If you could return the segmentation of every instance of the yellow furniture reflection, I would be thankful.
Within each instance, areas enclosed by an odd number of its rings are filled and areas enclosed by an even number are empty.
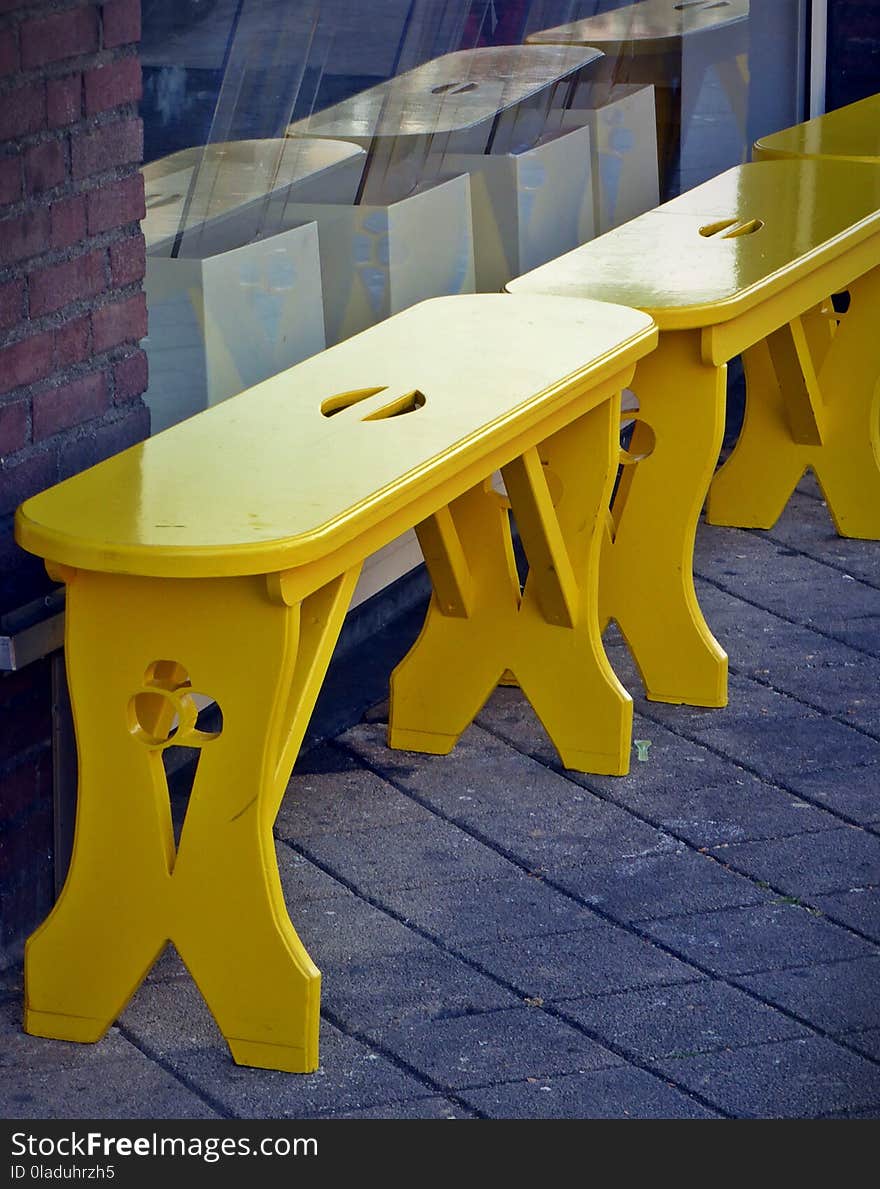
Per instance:
[[[633,385],[640,407],[605,541],[601,570],[600,614],[617,621],[638,663],[650,699],[717,707],[726,701],[726,658],[707,626],[697,601],[692,576],[692,554],[698,516],[712,476],[723,433],[726,362],[752,347],[746,424],[737,448],[715,479],[709,499],[710,522],[768,527],[775,521],[807,466],[815,469],[839,533],[855,536],[880,537],[880,446],[877,408],[880,341],[875,324],[880,294],[880,170],[858,163],[777,161],[737,167],[508,285],[511,293],[596,298],[630,304],[653,315],[661,331],[658,351],[639,364]],[[840,326],[823,298],[847,287],[851,306]]]
[[[707,70],[714,66],[745,144],[748,100],[748,36],[749,0],[638,0],[629,4],[576,21],[530,34],[525,41],[531,45],[593,45],[606,55],[602,67],[616,83],[653,83],[656,95],[658,148],[662,175],[668,171],[692,117]]]
[[[411,192],[417,185],[444,173],[447,152],[498,153],[534,145],[544,131],[550,109],[563,107],[580,71],[602,58],[601,51],[589,47],[533,46],[496,46],[457,51],[432,60],[289,126],[288,135],[341,139],[363,145],[368,151],[362,198],[367,202],[387,202]]]
[[[650,317],[615,305],[488,295],[428,301],[30,499],[17,511],[16,538],[67,584],[66,659],[77,733],[79,790],[73,862],[58,905],[27,943],[25,1027],[32,1034],[76,1041],[99,1040],[139,985],[169,939],[179,950],[240,1064],[300,1072],[317,1067],[320,976],[289,921],[278,875],[271,829],[364,557],[416,525],[435,589],[424,633],[395,680],[392,743],[448,751],[507,667],[512,667],[567,764],[622,773],[628,761],[632,703],[609,667],[599,636],[597,567],[603,516],[615,474],[620,392],[657,336]],[[179,843],[175,846],[162,753],[175,744],[199,749],[199,763]],[[515,573],[507,508],[489,481],[501,466],[532,568],[523,592]],[[215,699],[223,715],[219,734],[198,728],[195,693]]]

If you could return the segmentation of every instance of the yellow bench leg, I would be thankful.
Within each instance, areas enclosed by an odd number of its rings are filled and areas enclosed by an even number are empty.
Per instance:
[[[320,976],[289,922],[277,871],[272,826],[296,747],[306,723],[355,578],[346,576],[304,602],[301,609],[271,598],[264,577],[193,580],[151,579],[78,572],[68,575],[67,656],[79,756],[79,793],[73,861],[58,905],[26,944],[25,1029],[33,1034],[77,1041],[97,1041],[120,1013],[168,939],[175,943],[239,1063],[299,1072],[316,1069]],[[162,751],[175,743],[199,748],[199,761],[178,848],[174,843]],[[215,698],[222,712],[222,731],[210,736],[196,727],[195,692]]]
[[[880,306],[880,270],[875,270],[850,285],[850,306],[833,336],[822,332],[822,322],[829,325],[827,311],[818,308],[744,354],[747,383],[746,416],[738,444],[712,483],[706,514],[710,523],[749,528],[772,528],[807,468],[815,472],[839,536],[880,539],[880,337],[876,329],[876,311]]]
[[[693,548],[699,515],[719,452],[723,430],[726,368],[711,367],[701,361],[699,332],[662,332],[658,349],[639,363],[632,383],[641,407],[629,454],[646,456],[624,469],[605,534],[600,570],[600,612],[602,623],[614,618],[629,645],[650,700],[710,707],[727,705],[727,657],[709,629],[698,603],[693,580]]]
[[[631,699],[615,677],[602,647],[597,610],[597,568],[602,512],[610,496],[620,403],[616,398],[596,408],[505,469],[504,478],[531,568],[522,595],[514,564],[506,503],[486,484],[473,489],[450,505],[449,519],[421,526],[420,535],[435,589],[422,634],[392,676],[388,740],[391,747],[440,754],[449,752],[508,669],[537,713],[567,768],[600,773],[624,774],[628,768],[632,713]]]

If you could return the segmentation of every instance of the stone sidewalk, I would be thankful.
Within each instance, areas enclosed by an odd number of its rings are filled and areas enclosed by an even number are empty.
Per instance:
[[[28,1038],[20,1032],[20,970],[7,970],[1,985],[0,1108],[5,1118],[618,1117],[880,1117],[880,545],[836,538],[815,490],[805,484],[771,533],[700,527],[697,563],[701,604],[731,658],[731,704],[719,712],[645,702],[623,643],[608,644],[613,665],[636,697],[635,739],[651,743],[626,780],[562,772],[519,691],[500,689],[450,758],[391,753],[383,743],[382,711],[302,757],[277,823],[278,856],[292,918],[324,976],[321,1069],[308,1078],[235,1067],[193,985],[174,955],[166,955],[103,1043],[84,1047]]]

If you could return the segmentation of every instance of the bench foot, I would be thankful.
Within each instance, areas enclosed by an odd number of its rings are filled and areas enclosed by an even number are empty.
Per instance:
[[[113,1022],[113,1019],[80,1017],[36,1010],[25,1005],[23,1027],[26,1033],[38,1037],[83,1043],[94,1043],[102,1039]]]
[[[693,578],[693,550],[699,514],[715,466],[723,431],[726,370],[702,363],[698,332],[662,332],[658,349],[638,364],[633,384],[639,403],[637,419],[610,517],[606,522],[600,573],[600,612],[603,623],[615,619],[634,657],[650,700],[707,707],[724,707],[727,703],[727,656],[710,631],[698,603]]]
[[[880,337],[876,332],[876,310],[880,301],[880,269],[850,285],[850,306],[838,326],[829,302],[816,308],[744,354],[747,388],[746,415],[738,443],[712,482],[707,509],[708,523],[735,527],[769,529],[775,524],[806,469],[814,470],[839,536],[880,540]],[[794,344],[786,353],[787,338]]]
[[[503,470],[505,482],[530,567],[523,591],[515,567],[507,503],[485,483],[456,499],[441,522],[420,526],[419,533],[435,590],[420,638],[392,675],[388,738],[390,746],[438,754],[447,753],[503,678],[515,680],[538,715],[565,765],[578,770],[622,775],[628,770],[632,711],[631,700],[613,673],[602,646],[598,617],[597,569],[602,511],[610,497],[616,452],[620,400],[612,399],[594,409]]]
[[[26,944],[26,1029],[36,1034],[77,1041],[97,1041],[125,1007],[169,939],[174,942],[239,1063],[306,1072],[317,1067],[320,977],[289,920],[278,874],[272,825],[356,578],[354,570],[292,606],[271,597],[265,578],[153,579],[79,572],[68,576],[67,660],[77,733],[79,788],[74,856],[66,884],[52,913]],[[178,845],[175,841],[162,751],[177,744],[198,748],[198,762]],[[213,734],[198,728],[192,691],[214,697],[222,713],[222,728]],[[116,635],[105,630],[124,605],[129,631]]]

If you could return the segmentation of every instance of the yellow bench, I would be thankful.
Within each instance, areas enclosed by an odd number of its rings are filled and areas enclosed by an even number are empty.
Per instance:
[[[753,146],[754,160],[787,159],[830,159],[880,163],[880,93],[802,123],[758,139]]]
[[[723,426],[726,362],[749,349],[747,414],[741,441],[713,482],[707,516],[712,523],[771,526],[807,467],[816,472],[838,530],[846,535],[880,537],[880,448],[878,421],[880,266],[880,171],[860,163],[778,161],[740,166],[509,284],[513,294],[576,296],[626,303],[652,314],[661,330],[658,350],[639,364],[633,385],[640,405],[624,474],[615,498],[601,566],[601,613],[618,621],[639,665],[650,699],[720,706],[726,701],[726,657],[709,630],[697,602],[692,575],[692,553],[697,522],[720,447]],[[847,288],[852,304],[840,327],[824,296]]]
[[[404,660],[405,679],[394,686],[394,714],[408,724],[395,741],[447,751],[507,667],[512,667],[567,763],[618,773],[627,769],[632,709],[602,650],[596,609],[601,525],[616,470],[619,394],[657,338],[650,317],[615,305],[489,296],[436,299],[418,306],[25,502],[16,514],[17,539],[67,584],[66,659],[77,731],[79,794],[74,855],[68,880],[53,912],[27,943],[25,1028],[33,1034],[76,1041],[97,1041],[120,1012],[170,938],[180,951],[239,1063],[295,1071],[316,1068],[320,977],[287,917],[276,864],[272,826],[364,557],[415,525],[435,587],[428,624],[449,623],[456,652],[432,670]],[[199,748],[199,763],[179,844],[175,846],[162,753],[174,744]],[[523,593],[515,574],[506,506],[489,481],[500,466],[532,567]],[[220,734],[205,733],[197,724],[197,692],[215,699],[223,715]]]

